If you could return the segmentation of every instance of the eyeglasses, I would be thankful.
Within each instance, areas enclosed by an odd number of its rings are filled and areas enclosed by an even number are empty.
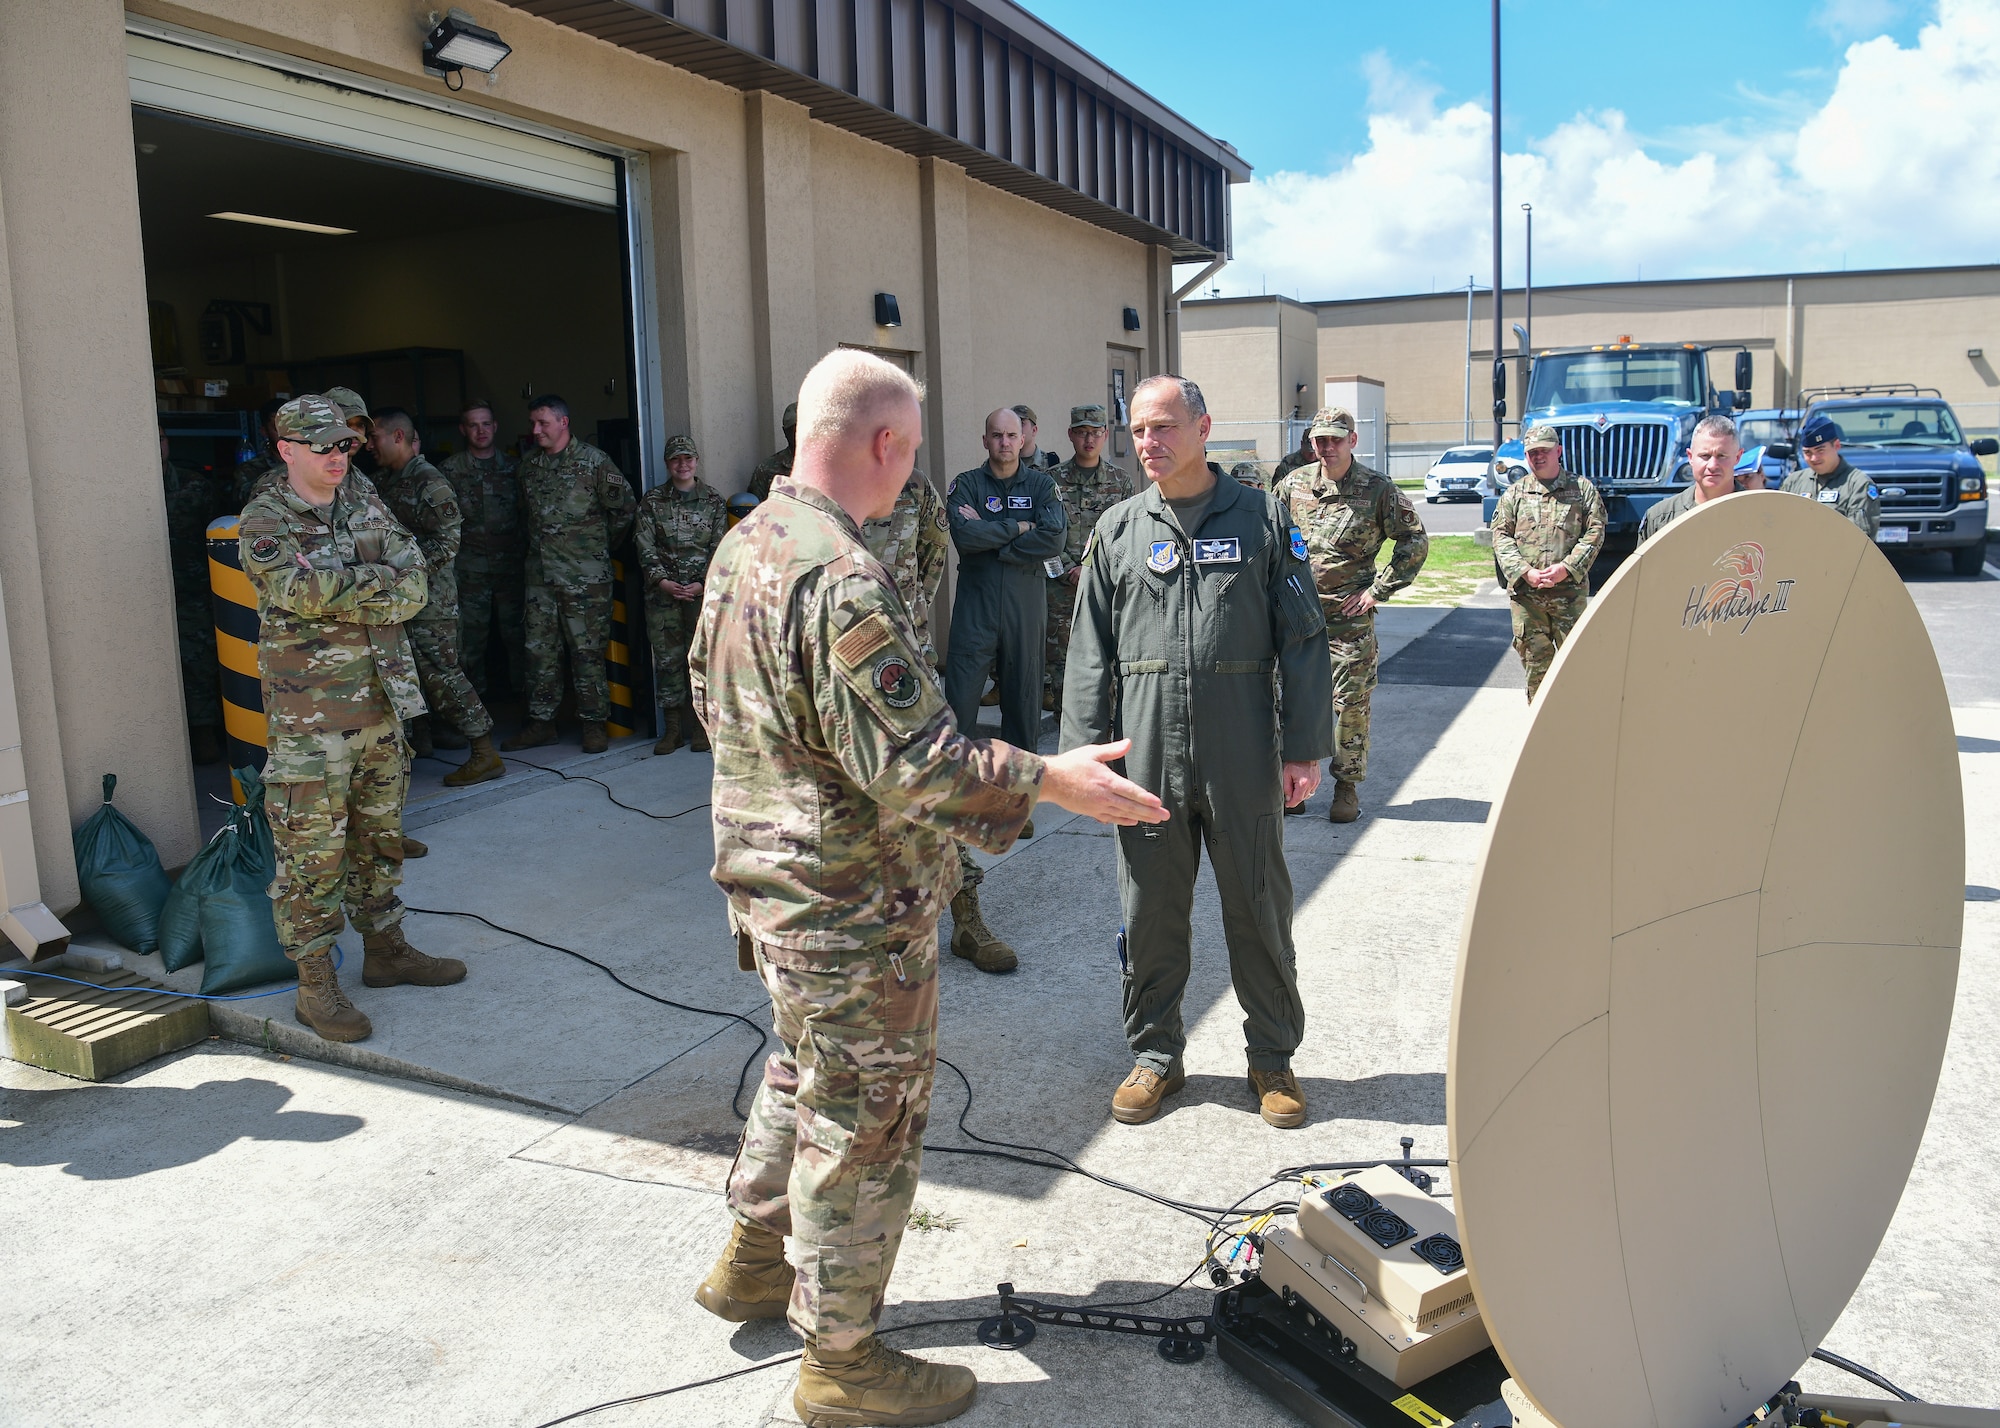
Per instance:
[[[325,456],[337,451],[344,455],[352,453],[360,444],[359,438],[349,436],[328,444],[321,444],[294,440],[293,444],[302,446],[317,456]]]

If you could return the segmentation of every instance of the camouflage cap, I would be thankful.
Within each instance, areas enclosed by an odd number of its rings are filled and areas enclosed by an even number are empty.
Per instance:
[[[1101,404],[1073,405],[1070,414],[1070,428],[1092,427],[1108,429],[1108,415],[1106,407]]]
[[[281,406],[272,421],[278,439],[298,442],[324,444],[352,437],[352,433],[340,408],[324,396],[307,394],[292,400]]]
[[[1038,418],[1033,408],[1023,403],[1013,405],[1011,409],[1024,424],[1031,424],[1039,426]]]
[[[1353,434],[1355,427],[1355,417],[1347,409],[1339,407],[1320,408],[1313,416],[1309,432],[1310,437],[1332,436],[1341,437]]]
[[[321,396],[340,410],[343,421],[359,417],[365,420],[372,420],[367,405],[360,396],[351,389],[343,386],[328,388]]]
[[[785,407],[780,425],[786,430],[796,429],[798,416],[798,405],[795,401]]]
[[[1537,423],[1526,428],[1521,438],[1524,451],[1551,448],[1560,449],[1561,443],[1560,436],[1556,428],[1545,423]]]
[[[694,442],[690,436],[684,434],[671,437],[665,444],[664,458],[670,460],[678,456],[699,457],[699,453]]]

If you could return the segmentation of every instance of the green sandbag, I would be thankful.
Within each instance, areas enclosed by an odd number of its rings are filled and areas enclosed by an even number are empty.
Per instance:
[[[200,906],[200,942],[205,965],[201,990],[204,995],[220,995],[270,983],[296,980],[296,965],[285,956],[276,931],[268,888],[275,875],[275,853],[271,829],[264,808],[262,781],[254,768],[234,770],[246,800],[196,861],[208,860],[193,891]],[[197,875],[193,862],[181,879],[184,886]]]
[[[103,805],[74,831],[73,844],[82,893],[113,940],[140,953],[151,953],[159,946],[158,921],[171,886],[154,845],[130,820],[112,806],[117,775],[103,775]]]
[[[203,880],[196,875],[199,867],[213,855],[218,842],[231,831],[228,825],[189,863],[165,900],[158,922],[159,955],[167,972],[177,972],[201,959],[201,901],[197,887]]]

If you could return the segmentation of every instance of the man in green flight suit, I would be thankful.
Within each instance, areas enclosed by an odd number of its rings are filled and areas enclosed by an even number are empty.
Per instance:
[[[1157,375],[1138,384],[1130,404],[1130,427],[1140,463],[1155,486],[1104,513],[1084,558],[1069,656],[1061,745],[1064,751],[1128,737],[1127,776],[1159,796],[1171,815],[1161,825],[1121,828],[1117,835],[1125,1028],[1137,1064],[1112,1098],[1116,1120],[1143,1123],[1185,1082],[1182,998],[1191,967],[1191,912],[1202,843],[1214,865],[1235,992],[1244,1010],[1249,1082],[1264,1121],[1284,1129],[1304,1124],[1304,1097],[1290,1063],[1305,1030],[1291,932],[1294,893],[1283,850],[1283,809],[1310,796],[1321,778],[1317,760],[1333,752],[1331,662],[1303,536],[1275,496],[1247,489],[1204,459],[1210,423],[1199,388],[1182,378]]]
[[[1491,523],[1495,560],[1510,601],[1515,648],[1524,665],[1528,701],[1532,700],[1563,642],[1588,607],[1588,574],[1603,546],[1607,521],[1605,505],[1594,484],[1563,470],[1560,435],[1552,426],[1537,424],[1523,432],[1523,447],[1530,474],[1515,481],[1498,499]]]
[[[1642,520],[1638,540],[1642,544],[1700,504],[1736,493],[1735,468],[1740,452],[1740,439],[1735,423],[1729,416],[1717,413],[1702,418],[1694,427],[1687,455],[1692,482],[1670,498],[1654,503]]]
[[[1804,467],[1786,477],[1780,490],[1812,499],[1829,506],[1852,522],[1873,541],[1881,525],[1879,491],[1869,476],[1850,465],[1841,453],[1843,432],[1830,416],[1816,415],[1801,429],[1796,443]]]
[[[1338,717],[1336,743],[1330,770],[1337,782],[1328,817],[1335,823],[1349,823],[1359,817],[1358,786],[1366,778],[1372,692],[1376,686],[1378,656],[1374,610],[1415,579],[1428,556],[1429,540],[1415,509],[1387,477],[1355,460],[1356,430],[1353,414],[1338,406],[1318,411],[1308,431],[1319,459],[1288,474],[1274,489],[1305,538],[1324,612],[1333,667],[1333,707]],[[1387,567],[1376,568],[1380,547],[1391,541],[1395,551]]]

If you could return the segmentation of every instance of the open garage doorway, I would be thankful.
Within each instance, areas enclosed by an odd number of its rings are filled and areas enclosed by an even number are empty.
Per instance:
[[[597,159],[611,176],[600,193],[561,197],[202,118],[135,105],[133,123],[158,408],[171,466],[207,485],[203,497],[218,513],[237,510],[244,495],[231,473],[267,452],[259,414],[287,397],[345,385],[375,409],[402,408],[415,418],[425,455],[440,466],[463,446],[460,415],[472,402],[490,405],[503,452],[530,449],[528,403],[539,394],[558,393],[571,405],[571,433],[607,451],[639,492],[645,485],[628,260],[631,247],[615,159]],[[490,628],[481,680],[503,730],[519,720],[525,679],[498,624]],[[204,829],[219,825],[230,780],[217,761],[195,769]],[[189,693],[190,720],[203,717],[204,699]]]

